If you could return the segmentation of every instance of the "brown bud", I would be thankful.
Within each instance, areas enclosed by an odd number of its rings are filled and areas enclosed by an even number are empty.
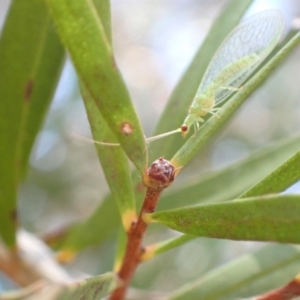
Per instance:
[[[148,187],[154,188],[161,189],[168,187],[173,181],[175,177],[175,169],[173,165],[167,160],[162,157],[157,160],[153,162],[150,168],[149,168],[146,176],[144,176],[144,184]]]

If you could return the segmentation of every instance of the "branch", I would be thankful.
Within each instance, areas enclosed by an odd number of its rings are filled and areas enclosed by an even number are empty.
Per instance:
[[[286,285],[282,287],[275,290],[269,292],[263,295],[253,298],[253,300],[288,300],[293,299],[299,296],[300,296],[300,276],[298,276],[295,278]]]
[[[0,270],[4,273],[14,281],[23,287],[30,285],[41,279],[40,275],[36,272],[32,268],[22,261],[17,250],[12,250],[10,251],[5,249],[1,249],[0,254]]]
[[[163,189],[169,186],[174,181],[175,169],[167,160],[160,158],[153,163],[143,178],[143,182],[147,189],[145,197],[137,222],[133,224],[128,234],[128,238],[127,245],[122,265],[118,274],[119,277],[122,282],[122,286],[116,289],[111,295],[110,300],[121,300],[125,298],[126,291],[137,268],[141,261],[141,257],[144,251],[142,244],[143,238],[146,232],[148,225],[143,219],[143,215],[146,213],[150,213],[154,212]]]

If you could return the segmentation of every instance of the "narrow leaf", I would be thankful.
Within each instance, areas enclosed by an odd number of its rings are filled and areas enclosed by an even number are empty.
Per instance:
[[[300,148],[300,136],[296,135],[287,139],[277,141],[260,150],[257,151],[247,158],[232,165],[222,170],[208,173],[201,176],[197,176],[191,177],[179,187],[165,193],[162,198],[159,205],[159,209],[165,209],[185,206],[203,202],[217,202],[229,200],[235,198],[268,175],[297,152]],[[293,166],[294,173],[297,173],[297,168]],[[246,197],[255,196],[258,194],[250,195]]]
[[[111,21],[111,8],[110,1],[108,0],[92,0],[95,7],[96,11],[98,15],[101,20],[102,25],[109,43],[112,45],[112,40]]]
[[[196,236],[183,234],[185,235],[181,235],[178,237],[172,238],[165,241],[148,246],[146,248],[141,258],[142,261],[148,260],[160,254],[178,247],[188,242],[193,239],[197,238]]]
[[[127,158],[122,148],[120,147],[109,147],[101,145],[95,145],[97,150],[98,156],[102,166],[109,187],[114,199],[118,205],[119,213],[122,219],[123,226],[127,232],[129,229],[132,223],[136,218],[134,193],[133,192],[131,178],[131,172]],[[90,96],[87,90],[84,86],[81,86],[82,94],[84,101],[94,139],[103,141],[109,139],[113,142],[115,138],[111,131],[104,120],[95,103]]]
[[[244,86],[242,90],[241,90],[228,100],[218,113],[218,116],[213,116],[202,125],[201,129],[192,136],[174,156],[171,161],[176,168],[180,168],[179,172],[203,146],[223,125],[229,118],[240,106],[255,89],[266,79],[276,66],[280,64],[283,59],[287,57],[290,52],[299,44],[300,40],[300,32],[299,32],[270,59],[268,63],[263,66]]]
[[[245,198],[250,197],[267,194],[278,193],[283,191],[292,185],[300,179],[300,152],[298,152],[278,168],[261,181],[239,197],[240,198]]]
[[[54,30],[47,10],[43,2],[36,0],[28,2],[20,0],[13,0],[1,35],[0,48],[0,153],[0,200],[1,204],[0,217],[1,221],[0,232],[3,239],[9,246],[13,246],[15,242],[16,202],[18,185],[26,173],[29,156],[35,139],[43,121],[59,77],[64,56],[64,52]]]
[[[300,268],[300,249],[298,246],[286,245],[276,245],[272,244],[265,247],[252,254],[248,254],[238,258],[217,269],[213,270],[202,277],[190,282],[172,293],[167,299],[172,300],[201,299],[211,300],[215,299],[222,300],[229,300],[253,296],[268,291],[277,287],[288,281],[296,275]]]
[[[98,156],[114,199],[116,201],[125,231],[128,231],[132,223],[136,220],[135,201],[132,187],[131,176],[131,172],[126,155],[121,147],[111,147],[95,144]],[[94,140],[105,141],[118,142],[102,116],[86,87],[81,82],[81,89],[84,102],[91,128]],[[110,27],[110,16],[109,1],[101,1],[101,5],[95,6],[98,14],[106,26],[104,28],[106,36],[111,36]]]
[[[116,66],[111,47],[106,36],[103,26],[91,1],[85,0],[70,1],[66,0],[46,0],[51,11],[60,36],[68,50],[71,56],[79,77],[96,103],[103,117],[129,157],[141,173],[143,173],[147,165],[146,147],[143,133],[138,118],[131,102],[129,94],[124,82]]]
[[[199,180],[199,176],[190,178],[186,184],[182,182],[182,188],[177,188],[165,193],[160,201],[159,206],[160,210],[184,206],[204,202],[217,202],[230,200],[238,197],[241,193],[266,176],[273,170],[294,154],[300,147],[300,140],[299,135],[278,141],[255,153],[252,156],[225,169],[204,175]],[[91,245],[95,245],[99,244],[117,230],[117,228],[120,224],[118,215],[115,213],[116,207],[112,197],[107,197],[95,211],[91,217],[71,230],[62,249],[75,249],[77,251]]]
[[[300,224],[300,196],[282,195],[271,195],[262,197],[250,198],[235,201],[197,206],[158,212],[146,216],[145,220],[153,222],[158,222],[178,231],[198,236],[236,240],[269,241],[274,241],[288,243],[300,243],[300,236],[297,229]]]
[[[67,284],[50,284],[45,286],[41,286],[39,290],[29,296],[26,293],[23,297],[22,289],[18,294],[18,291],[0,295],[0,300],[40,300],[38,299],[48,300],[98,300],[101,298],[106,296],[118,286],[118,281],[114,273],[109,273],[97,276],[66,285]]]
[[[97,300],[107,295],[112,291],[118,286],[118,281],[114,273],[109,273],[91,278],[84,280],[79,283],[73,284],[68,287],[63,288],[54,299],[61,300],[79,300],[83,299],[90,300]],[[48,300],[53,299],[52,297]]]
[[[155,135],[179,128],[181,126],[190,105],[199,85],[205,71],[213,55],[218,48],[221,42],[237,24],[253,1],[254,0],[246,0],[242,1],[236,0],[230,0],[223,9],[218,17],[214,22],[210,30],[189,66],[175,88],[172,94],[156,128],[154,134]],[[163,155],[170,158],[180,146],[185,142],[183,138],[178,135],[168,137],[168,143],[163,139],[154,143],[152,147],[150,143],[150,149],[151,157],[154,159]]]

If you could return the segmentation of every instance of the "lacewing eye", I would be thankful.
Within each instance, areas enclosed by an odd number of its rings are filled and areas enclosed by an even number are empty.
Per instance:
[[[184,124],[181,126],[181,131],[184,132],[186,132],[188,130],[188,126]]]

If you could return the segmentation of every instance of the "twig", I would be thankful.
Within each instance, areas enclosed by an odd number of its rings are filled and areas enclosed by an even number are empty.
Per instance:
[[[284,286],[275,290],[269,292],[263,295],[253,298],[253,300],[288,300],[293,299],[299,296],[300,296],[300,276],[297,276],[297,277]]]
[[[124,299],[128,287],[137,267],[141,261],[141,256],[143,253],[142,241],[148,226],[148,224],[144,222],[143,217],[144,213],[149,213],[154,212],[163,189],[169,186],[174,181],[175,169],[167,160],[160,158],[153,163],[143,178],[144,185],[147,187],[147,191],[137,222],[133,224],[128,234],[128,238],[127,245],[122,265],[118,274],[122,282],[122,286],[116,289],[111,295],[110,300],[120,300]]]
[[[34,283],[40,279],[39,274],[35,272],[32,268],[22,261],[17,250],[15,249],[10,250],[6,249],[1,249],[0,254],[0,270],[21,286],[24,287]]]

